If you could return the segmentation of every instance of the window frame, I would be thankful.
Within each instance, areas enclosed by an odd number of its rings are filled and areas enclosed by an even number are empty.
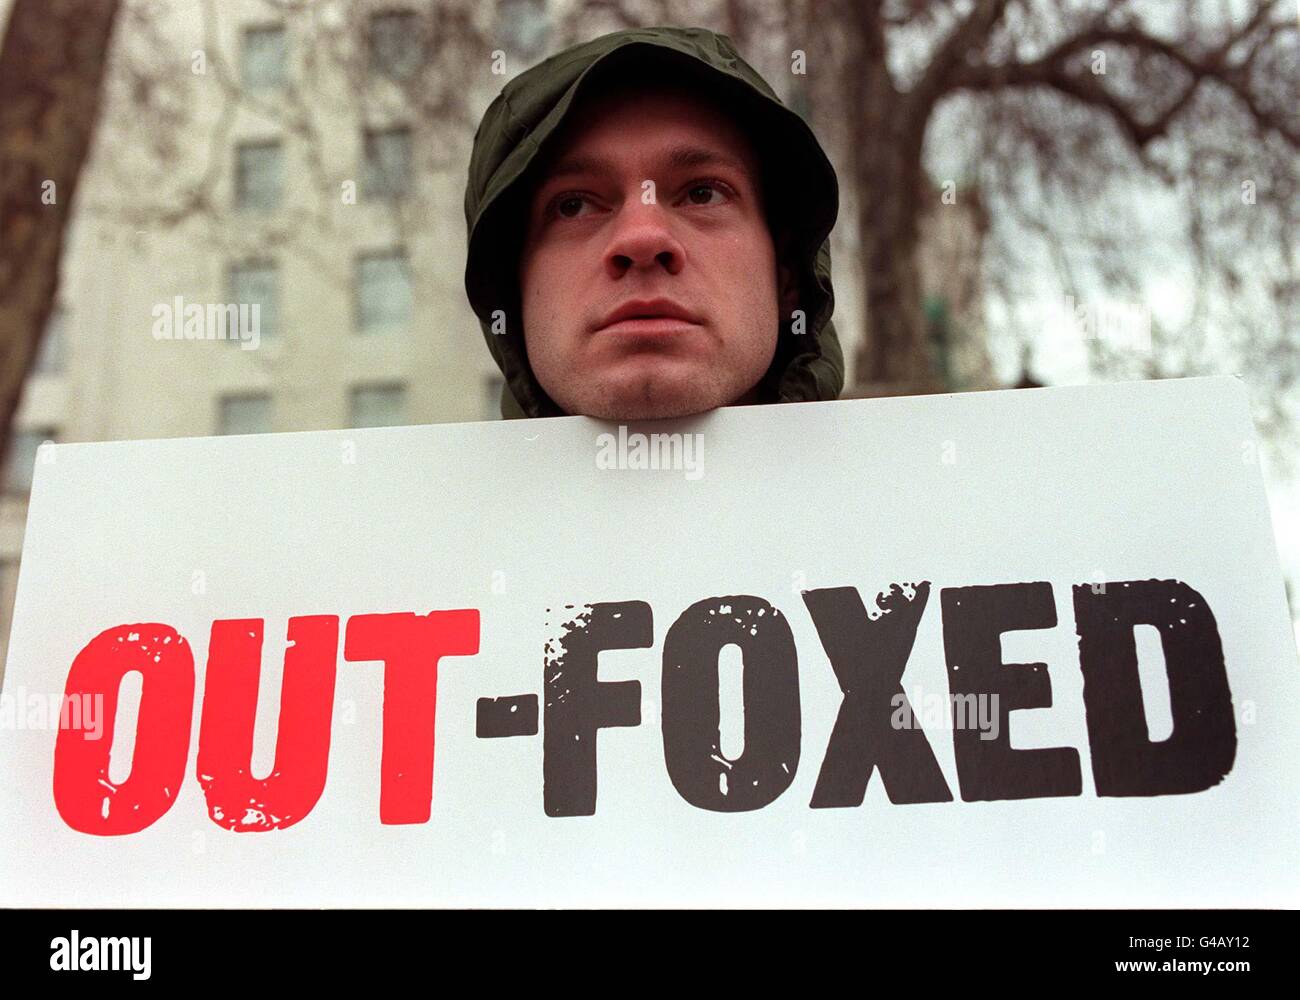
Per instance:
[[[9,498],[29,498],[35,475],[35,465],[40,459],[40,448],[47,442],[58,443],[61,435],[61,427],[51,424],[41,424],[30,427],[15,427],[11,433],[3,473],[3,484],[0,484],[0,493]],[[19,459],[19,450],[17,446],[20,438],[35,439],[37,444],[31,449],[31,467],[23,472],[24,482],[14,485],[15,464]]]
[[[400,201],[408,198],[412,190],[414,151],[414,137],[412,128],[405,124],[391,126],[366,128],[362,132],[362,196],[366,201],[389,202]],[[404,159],[400,184],[396,190],[389,187],[376,188],[375,176],[386,176],[383,170],[376,171],[377,165],[381,163],[381,157],[371,155],[372,151],[377,151],[380,143],[385,137],[401,136],[405,137]]]
[[[414,290],[414,281],[409,253],[403,245],[390,248],[358,251],[354,256],[353,267],[353,333],[362,336],[373,336],[405,331],[409,329],[415,313]],[[403,263],[406,282],[407,307],[401,320],[396,322],[380,322],[367,324],[363,322],[363,305],[362,282],[363,262],[395,258]]]
[[[368,12],[365,29],[366,69],[370,75],[383,77],[398,83],[405,83],[417,77],[427,65],[429,58],[429,40],[427,30],[427,19],[420,10],[407,6],[391,6]],[[386,20],[406,20],[406,30],[396,29],[390,37],[410,40],[407,44],[414,46],[411,65],[405,67],[378,58],[378,49],[376,43],[376,25]]]
[[[227,304],[240,305],[242,300],[236,293],[234,278],[237,272],[249,272],[260,269],[273,275],[274,305],[269,311],[263,302],[256,303],[261,307],[259,314],[259,340],[278,341],[281,335],[282,321],[281,311],[282,305],[281,269],[278,260],[270,257],[254,257],[227,262],[225,269],[225,300]],[[236,344],[244,343],[238,338],[227,338],[229,343]],[[272,321],[269,325],[267,313],[270,312]],[[254,305],[251,299],[247,305]]]
[[[349,400],[348,427],[353,428],[362,428],[406,426],[408,419],[406,409],[409,396],[409,385],[406,381],[397,379],[358,382],[350,387]],[[359,399],[363,394],[374,392],[395,392],[399,400],[400,410],[398,423],[361,423],[357,421],[358,410],[357,405]]]
[[[261,390],[242,390],[219,393],[216,398],[216,428],[214,436],[236,436],[252,434],[271,433],[275,431],[275,413],[274,396],[272,392]],[[264,430],[244,431],[232,431],[226,429],[227,404],[232,401],[265,400],[267,405],[267,425]]]
[[[235,210],[241,212],[275,212],[283,206],[285,190],[284,164],[285,148],[281,138],[240,140],[235,145],[234,153],[233,200]],[[245,180],[255,172],[247,170],[243,154],[250,151],[275,149],[278,154],[274,193],[266,205],[249,198],[250,189]]]
[[[239,68],[240,86],[253,93],[269,93],[285,89],[289,82],[289,34],[285,22],[266,22],[249,24],[243,27],[240,33]],[[250,82],[247,68],[248,38],[252,35],[278,33],[282,40],[278,78],[275,82],[269,83]]]

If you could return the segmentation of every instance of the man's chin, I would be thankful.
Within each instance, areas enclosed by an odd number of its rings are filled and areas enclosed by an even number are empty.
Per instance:
[[[635,421],[680,418],[708,411],[722,405],[722,400],[698,385],[676,384],[672,381],[649,380],[633,384],[614,385],[592,394],[582,405],[579,412],[600,419],[616,421]]]
[[[643,401],[631,401],[603,399],[594,402],[583,410],[584,415],[604,420],[626,422],[678,418],[699,414],[716,408],[715,404],[694,400],[682,399]]]

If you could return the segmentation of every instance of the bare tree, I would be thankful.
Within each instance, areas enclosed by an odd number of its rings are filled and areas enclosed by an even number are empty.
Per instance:
[[[1123,216],[1109,215],[1103,194],[1119,178],[1132,185],[1157,184],[1181,193],[1186,240],[1198,266],[1197,312],[1181,331],[1154,329],[1154,346],[1129,373],[1144,378],[1196,372],[1209,363],[1202,350],[1207,327],[1224,321],[1205,313],[1206,292],[1217,282],[1223,301],[1241,301],[1244,256],[1253,257],[1269,309],[1238,317],[1243,335],[1232,356],[1245,368],[1262,356],[1256,371],[1278,398],[1294,384],[1296,165],[1300,95],[1294,9],[1275,0],[1232,3],[1139,4],[1128,0],[866,0],[842,3],[834,17],[820,3],[807,25],[847,25],[839,52],[847,99],[868,333],[857,361],[862,381],[938,388],[921,313],[916,251],[932,129],[945,113],[957,112],[969,143],[968,171],[977,181],[994,216],[1011,216],[1043,236],[1069,289],[1089,280],[1136,295],[1133,263],[1151,249]],[[1021,290],[1006,245],[1007,227],[995,227],[1005,238],[990,249],[990,286],[1012,302]],[[1091,345],[1098,366],[1114,363],[1099,340]]]
[[[82,169],[95,134],[108,49],[118,11],[118,0],[14,0],[0,51],[0,236],[0,466],[7,455],[9,430],[21,398],[23,383],[37,351],[55,300],[64,235]]]

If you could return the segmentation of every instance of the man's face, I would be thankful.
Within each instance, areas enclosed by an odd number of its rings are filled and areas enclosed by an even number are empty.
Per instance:
[[[795,292],[786,269],[779,269],[763,211],[758,160],[741,130],[720,111],[678,91],[606,94],[583,109],[561,139],[533,191],[520,265],[524,335],[530,364],[541,386],[564,412],[620,421],[683,416],[746,400],[773,360],[782,308],[793,309]]]

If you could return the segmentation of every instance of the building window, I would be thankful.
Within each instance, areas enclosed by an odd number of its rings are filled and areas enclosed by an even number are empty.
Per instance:
[[[236,150],[236,172],[235,185],[236,207],[245,210],[272,210],[280,205],[283,188],[283,153],[280,141],[240,143]]]
[[[525,63],[533,63],[543,54],[549,32],[546,0],[498,0],[497,13],[500,30],[506,43],[506,52]]]
[[[366,130],[363,139],[364,167],[363,176],[363,190],[366,198],[395,199],[405,196],[408,192],[411,172],[411,133],[409,128],[403,127],[383,130]]]
[[[352,391],[350,411],[349,426],[356,428],[393,426],[405,424],[405,387],[400,384],[355,387]]]
[[[406,10],[393,10],[372,14],[369,23],[369,58],[371,71],[399,80],[408,79],[417,71],[424,60],[424,41],[421,22],[417,12]]]
[[[41,453],[40,448],[43,443],[57,441],[58,429],[53,427],[39,427],[15,431],[11,438],[5,474],[5,493],[17,496],[26,496],[30,491],[33,480],[36,461],[47,453],[52,459],[52,452]]]
[[[279,278],[277,265],[268,261],[253,261],[231,266],[228,272],[228,304],[258,306],[258,319],[257,326],[260,338],[273,338],[279,335]],[[243,343],[238,337],[230,337],[229,342],[235,344]]]
[[[502,394],[505,384],[504,377],[498,373],[490,373],[485,378],[485,393],[483,399],[482,419],[487,420],[501,419],[501,409]]]
[[[264,433],[272,430],[272,401],[269,394],[260,393],[221,396],[219,404],[218,433],[223,435]]]
[[[55,305],[49,317],[33,364],[32,373],[40,375],[57,374],[63,372],[66,335],[66,312],[62,306]]]
[[[271,26],[251,27],[244,30],[242,38],[241,61],[242,80],[244,87],[250,90],[269,90],[283,87],[286,82],[286,61],[287,49],[286,32],[283,26]]]
[[[0,560],[0,653],[7,653],[13,617],[13,612],[19,573],[20,559],[16,556],[7,556]]]
[[[946,297],[939,295],[926,295],[923,301],[923,312],[930,349],[932,370],[942,381],[945,386],[951,387],[952,372],[951,368],[954,328],[948,301]]]
[[[409,322],[412,311],[412,293],[410,272],[405,253],[399,250],[361,255],[356,261],[356,327],[361,332],[367,333],[405,327]]]

